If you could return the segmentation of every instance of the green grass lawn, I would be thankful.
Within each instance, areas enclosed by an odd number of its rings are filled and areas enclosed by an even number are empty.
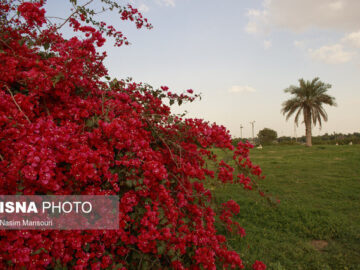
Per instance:
[[[259,259],[265,262],[269,269],[360,269],[360,145],[344,146],[315,146],[308,148],[301,146],[265,146],[262,150],[253,149],[250,156],[254,163],[260,165],[267,179],[261,181],[261,188],[281,200],[280,204],[276,207],[271,207],[257,192],[245,191],[240,187],[232,185],[226,185],[216,189],[215,193],[218,202],[234,199],[240,205],[241,209],[238,220],[248,233],[244,239],[228,234],[230,246],[241,253],[245,262],[249,263]],[[227,153],[218,151],[218,157],[228,159]]]

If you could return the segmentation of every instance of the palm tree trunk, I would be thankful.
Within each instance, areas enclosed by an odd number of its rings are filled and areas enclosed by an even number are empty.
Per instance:
[[[304,121],[305,119],[306,136],[306,145],[307,147],[311,147],[312,145],[312,138],[311,121],[311,114],[310,110],[305,110]]]

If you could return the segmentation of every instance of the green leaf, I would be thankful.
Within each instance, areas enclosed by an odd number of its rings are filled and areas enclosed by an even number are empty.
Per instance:
[[[49,44],[48,42],[43,45],[43,46],[45,50],[48,50],[50,46],[50,42]]]
[[[132,187],[134,183],[133,182],[132,180],[127,180],[126,182],[126,186],[131,187]]]
[[[143,187],[139,186],[136,186],[135,189],[135,191],[138,191],[143,190]]]
[[[164,253],[166,249],[166,244],[164,242],[160,242],[157,248],[158,254],[160,255],[164,254]]]
[[[61,261],[60,259],[57,259],[55,263],[55,265],[53,269],[56,270],[67,270],[69,269],[65,266],[62,266]]]
[[[117,270],[123,268],[123,264],[119,263],[120,264],[115,265],[114,269]]]
[[[45,248],[41,248],[37,250],[32,253],[32,255],[37,255],[41,253],[41,252],[48,253],[48,252]]]
[[[64,76],[60,71],[60,73],[53,77],[52,79],[53,85],[54,88],[58,82],[65,77]]]
[[[90,249],[90,245],[88,244],[86,244],[83,249],[84,249],[84,251],[88,252]]]
[[[141,266],[141,269],[145,270],[149,269],[149,263],[146,259],[145,262],[144,260]]]

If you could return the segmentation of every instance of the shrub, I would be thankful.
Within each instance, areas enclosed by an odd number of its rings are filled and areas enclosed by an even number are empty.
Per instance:
[[[211,124],[200,119],[184,119],[171,113],[165,102],[182,104],[197,97],[191,89],[180,95],[170,92],[168,88],[154,89],[150,86],[128,80],[110,79],[103,64],[105,56],[96,50],[105,43],[105,35],[114,38],[116,47],[128,43],[125,37],[113,27],[92,18],[93,10],[86,6],[78,6],[76,1],[71,1],[75,6],[75,12],[67,20],[74,31],[83,34],[82,38],[75,36],[66,40],[58,31],[61,26],[48,23],[42,1],[24,2],[8,0],[0,3],[0,194],[51,194],[58,195],[75,194],[118,195],[120,200],[119,229],[104,231],[0,231],[0,268],[31,269],[55,268],[94,269],[106,268],[113,269],[151,269],[170,268],[215,269],[243,267],[242,259],[236,252],[228,249],[225,237],[217,233],[214,223],[216,215],[228,230],[244,235],[244,230],[231,218],[239,212],[239,206],[232,200],[219,207],[219,214],[211,206],[212,195],[202,184],[208,178],[215,178],[222,182],[240,184],[249,189],[258,188],[254,179],[261,176],[261,169],[251,163],[248,154],[252,145],[241,142],[234,148],[228,131],[222,126]],[[134,21],[138,28],[151,26],[138,11],[130,6],[122,7],[111,1],[103,2],[119,12],[122,20]],[[237,166],[236,170],[223,161],[219,161],[211,151],[213,147],[231,150]],[[217,169],[213,171],[206,168],[206,161],[218,164]]]

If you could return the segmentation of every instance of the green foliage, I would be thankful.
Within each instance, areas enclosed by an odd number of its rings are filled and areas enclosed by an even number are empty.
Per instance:
[[[261,130],[260,130],[258,134],[258,139],[260,144],[264,145],[268,145],[273,143],[277,138],[277,133],[276,131],[269,128],[265,128]]]
[[[269,269],[305,269],[309,270],[328,269],[360,269],[360,211],[360,183],[359,179],[360,171],[360,145],[348,145],[338,146],[332,145],[316,146],[312,148],[307,148],[300,146],[267,146],[262,150],[253,149],[250,156],[254,162],[260,165],[266,175],[266,179],[259,183],[262,189],[279,198],[281,202],[276,208],[270,207],[267,203],[252,192],[247,192],[232,185],[217,188],[216,198],[220,204],[232,196],[242,207],[237,221],[246,228],[246,238],[232,237],[230,243],[231,247],[240,252],[250,262],[260,258],[266,263]],[[319,248],[314,245],[314,240],[324,241],[325,247]],[[227,158],[227,153],[217,151],[219,158]]]
[[[232,140],[232,145],[236,147],[241,140],[244,144],[246,141],[250,141],[250,139],[242,138],[235,138],[233,139]]]
[[[346,145],[350,143],[351,142],[354,144],[360,144],[360,133],[356,132],[355,133],[349,134],[336,133],[330,134],[327,133],[321,136],[319,136],[313,137],[313,144],[334,144],[338,143],[340,145]]]
[[[312,137],[312,141],[314,145],[335,145],[336,143],[340,145],[347,145],[351,142],[353,144],[360,144],[360,132],[356,132],[351,134],[335,133],[330,134],[326,133],[324,135],[318,136],[314,136]],[[305,143],[307,137],[303,136],[297,138],[286,136],[282,136],[277,139],[278,144],[281,145],[296,145],[300,144]]]

